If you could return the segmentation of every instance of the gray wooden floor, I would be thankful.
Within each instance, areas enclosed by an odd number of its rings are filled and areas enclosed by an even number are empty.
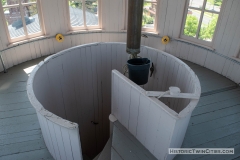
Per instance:
[[[190,147],[199,148],[203,147],[216,148],[224,148],[231,147],[235,148],[235,155],[189,155],[177,156],[175,160],[204,159],[240,159],[240,89],[236,88],[236,84],[222,76],[209,70],[192,63],[186,62],[195,72],[198,76],[200,80],[202,88],[202,96],[196,109],[194,110],[182,147]],[[7,74],[0,73],[0,160],[36,160],[40,159],[47,160],[53,159],[47,150],[43,140],[40,128],[35,111],[29,102],[26,92],[26,86],[28,75],[22,70],[36,64],[43,58],[27,62],[9,69]]]
[[[195,72],[198,76],[201,84],[202,90],[202,95],[198,104],[195,110],[193,111],[183,144],[182,143],[182,148],[235,148],[235,155],[179,155],[175,157],[175,160],[189,160],[193,159],[210,160],[223,160],[240,159],[240,88],[236,88],[236,84],[222,76],[209,70],[199,66],[190,62],[185,61]]]
[[[38,63],[42,58],[40,58],[14,67],[10,69],[6,74],[0,72],[0,160],[39,160],[37,159],[45,160],[49,160],[53,159],[46,147],[42,136],[38,120],[36,114],[35,109],[31,105],[28,99],[26,92],[26,86],[28,75],[22,70]]]

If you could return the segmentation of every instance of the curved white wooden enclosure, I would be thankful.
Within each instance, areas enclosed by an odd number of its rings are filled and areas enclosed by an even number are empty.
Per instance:
[[[92,157],[102,150],[109,137],[109,122],[108,117],[111,113],[152,153],[159,159],[165,158],[170,159],[174,156],[166,156],[168,147],[180,147],[182,143],[188,124],[192,112],[197,104],[198,100],[170,98],[161,98],[160,101],[155,98],[149,98],[142,94],[143,89],[147,91],[166,91],[171,86],[176,86],[180,88],[183,93],[191,93],[200,97],[201,90],[199,80],[192,70],[184,63],[175,57],[162,51],[147,47],[142,46],[140,56],[149,58],[155,64],[155,69],[153,77],[149,78],[149,82],[141,88],[128,80],[128,85],[114,81],[112,89],[113,97],[116,101],[112,100],[112,112],[111,109],[111,71],[115,69],[122,73],[122,68],[126,63],[128,56],[125,51],[127,45],[123,43],[92,43],[71,48],[50,56],[36,66],[29,79],[27,88],[29,97],[32,104],[36,109],[43,134],[44,139],[48,149],[55,159],[82,159],[82,153]]]

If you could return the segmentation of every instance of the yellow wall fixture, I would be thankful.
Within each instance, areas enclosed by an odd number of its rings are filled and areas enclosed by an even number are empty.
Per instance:
[[[55,37],[58,42],[63,42],[64,40],[64,36],[61,34],[57,34],[56,37]]]
[[[166,44],[165,45],[169,43],[170,39],[168,36],[163,36],[162,39],[162,44]]]

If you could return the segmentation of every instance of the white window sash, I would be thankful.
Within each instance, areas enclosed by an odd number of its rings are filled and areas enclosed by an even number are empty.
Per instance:
[[[205,9],[207,1],[208,0],[204,0],[202,8],[197,8],[189,6],[190,0],[187,0],[187,2],[185,8],[184,14],[183,21],[181,28],[181,33],[180,38],[182,38],[188,41],[191,41],[197,44],[199,43],[199,44],[210,47],[213,47],[215,36],[218,29],[219,23],[219,18],[222,12],[221,13],[221,9],[220,12]],[[199,35],[201,28],[202,23],[204,14],[206,12],[212,13],[214,14],[218,14],[218,19],[217,23],[213,37],[212,41],[207,41],[199,39]],[[192,37],[185,35],[184,34],[184,30],[186,22],[187,15],[188,11],[188,9],[192,9],[196,10],[201,11],[201,13],[200,17],[197,31],[196,36],[197,37]],[[223,0],[222,4],[223,6],[224,1],[225,0]]]
[[[87,1],[83,0],[80,1],[82,1],[82,5],[83,15],[84,25],[82,26],[72,26],[71,23],[70,16],[69,3],[70,0],[67,0],[68,4],[67,3],[68,9],[68,21],[69,27],[72,31],[85,30],[100,29],[101,27],[101,7],[100,3],[101,5],[101,0],[97,0],[98,4],[98,25],[95,25],[91,26],[86,24],[86,9],[85,2]]]
[[[21,0],[18,0],[18,4],[10,5],[6,5],[2,6],[2,4],[0,4],[0,8],[2,8],[2,10],[1,12],[4,18],[4,22],[5,20],[6,21],[3,10],[4,9],[16,8],[19,7],[21,17],[23,25],[24,33],[25,35],[17,37],[11,38],[10,35],[8,28],[7,23],[5,22],[5,28],[7,35],[8,38],[10,43],[13,43],[18,41],[27,40],[36,37],[41,36],[43,34],[43,30],[42,21],[41,12],[39,8],[39,0],[35,1],[37,2],[21,3]],[[40,31],[35,33],[29,34],[28,35],[26,23],[24,18],[24,14],[23,7],[31,5],[35,5],[34,4],[37,6],[37,10],[39,19]]]

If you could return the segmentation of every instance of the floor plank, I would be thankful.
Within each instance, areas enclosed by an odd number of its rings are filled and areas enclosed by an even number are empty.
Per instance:
[[[197,154],[193,155],[177,155],[173,160],[190,160],[194,159],[209,160],[219,160],[224,159],[229,160],[234,159],[238,159],[240,152],[240,97],[240,88],[236,88],[236,84],[233,82],[218,74],[203,67],[197,65],[190,62],[185,61],[195,72],[199,78],[201,84],[202,90],[202,96],[196,108],[193,112],[190,121],[182,146],[184,148],[235,148],[235,155],[201,155]]]
[[[0,72],[0,160],[34,160],[38,159],[45,160],[53,160],[53,158],[48,151],[45,145],[42,135],[39,123],[37,117],[35,109],[31,105],[27,96],[26,88],[27,80],[29,76],[24,70],[24,69],[29,67],[35,65],[40,62],[43,58],[38,59],[34,60],[10,68],[6,74]]]
[[[38,150],[37,150],[25,152],[18,153],[10,155],[0,157],[1,160],[53,160],[53,159],[49,152],[46,148]]]
[[[230,147],[236,148],[233,146],[238,146],[240,143],[239,141],[240,137],[240,132],[237,132],[237,133],[221,138],[213,141],[196,146],[195,148],[232,148]],[[175,160],[184,160],[189,159],[189,160],[198,158],[206,156],[208,157],[210,155],[204,155],[197,154],[193,155],[177,155],[175,158]],[[239,154],[239,150],[235,150],[235,153]],[[210,156],[209,159],[210,160],[211,160]],[[234,158],[229,158],[232,159]]]

